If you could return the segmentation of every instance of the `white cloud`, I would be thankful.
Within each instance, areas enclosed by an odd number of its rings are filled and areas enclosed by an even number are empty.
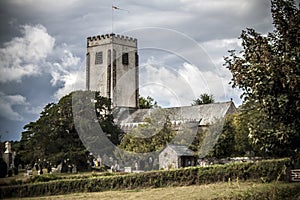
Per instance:
[[[25,25],[21,27],[22,36],[11,39],[9,42],[4,43],[4,47],[0,49],[0,65],[0,83],[17,82],[21,82],[23,77],[37,76],[44,76],[49,73],[52,77],[52,86],[56,86],[59,84],[60,88],[55,92],[54,97],[58,99],[68,93],[76,89],[80,89],[84,87],[84,71],[80,69],[80,58],[73,55],[71,51],[67,49],[67,45],[65,44],[55,46],[55,38],[48,34],[47,29],[41,25]],[[32,107],[26,100],[26,98],[20,95],[7,95],[1,92],[1,103],[0,108],[1,116],[10,120],[20,121],[24,120],[21,112],[24,114],[38,114],[42,110],[42,106],[38,106]],[[22,106],[21,111],[16,111],[13,106]],[[59,60],[59,62],[54,62],[51,60]]]
[[[202,73],[196,68],[186,63],[179,67],[179,70],[171,66],[168,66],[164,63],[156,61],[155,58],[150,58],[147,62],[141,65],[140,70],[140,92],[142,96],[150,96],[154,98],[161,106],[166,107],[172,107],[177,106],[190,105],[193,99],[198,95],[197,93],[199,90],[204,91],[207,89],[203,80]]]
[[[54,96],[57,100],[58,99],[67,94],[75,90],[84,89],[85,85],[85,69],[80,62],[82,60],[78,57],[73,55],[69,50],[65,49],[63,51],[63,55],[60,60],[60,62],[56,62],[52,64],[51,70],[50,72],[52,76],[52,78],[51,82],[53,86],[57,85],[58,83],[62,83],[62,86],[55,92]]]
[[[73,55],[70,51],[66,50],[64,50],[64,56],[62,58],[62,66],[67,67],[75,66],[79,64],[80,60],[80,58],[75,56],[73,56]]]
[[[48,34],[47,29],[43,26],[38,24],[34,26],[28,25],[21,26],[21,30],[22,36],[13,38],[11,41],[4,43],[4,48],[0,48],[0,54],[1,58],[0,65],[0,82],[5,83],[13,81],[21,82],[23,77],[27,76],[27,77],[40,75],[51,74],[52,78],[51,82],[53,86],[62,85],[54,95],[57,99],[75,89],[80,89],[84,87],[84,83],[82,74],[85,74],[80,65],[81,58],[73,55],[66,44],[56,45],[55,47],[55,38]],[[59,60],[59,62],[54,62],[50,60]],[[82,84],[81,88],[79,84]]]
[[[62,87],[56,91],[55,95],[54,95],[56,99],[58,99],[67,94],[73,91],[83,89],[85,88],[85,77],[82,75],[86,72],[82,71],[74,71],[64,74],[60,75],[60,79],[63,83],[63,87]]]
[[[12,81],[20,82],[24,76],[33,76],[38,74],[42,71],[39,66],[43,63],[45,59],[52,51],[55,43],[55,39],[48,34],[46,28],[41,25],[32,26],[27,25],[21,27],[22,33],[22,37],[15,37],[10,41],[4,44],[4,48],[0,48],[0,58],[1,56],[0,65],[0,82],[4,83]]]
[[[7,95],[1,92],[0,93],[0,116],[13,121],[22,121],[23,119],[23,117],[17,112],[13,109],[13,106],[19,105],[24,106],[26,106],[30,104],[27,102],[25,97],[20,95]]]
[[[215,65],[220,66],[222,66],[224,62],[224,56],[230,55],[228,54],[228,50],[237,50],[238,53],[241,49],[242,50],[241,40],[237,38],[230,38],[228,39],[219,39],[211,40],[201,43],[201,45],[203,48],[212,59]]]
[[[52,78],[51,82],[54,87],[58,82],[64,81],[62,79],[62,76],[68,74],[72,71],[77,71],[79,67],[80,62],[80,58],[73,55],[69,50],[65,49],[64,48],[62,57],[60,58],[60,62],[50,63],[51,67],[52,66],[49,72],[51,73],[52,77]],[[58,52],[62,51],[58,48],[56,48],[56,51]],[[62,55],[58,53],[58,57],[60,55]]]
[[[185,62],[178,68],[167,66],[163,63],[158,61],[154,58],[150,58],[147,62],[141,65],[140,70],[140,94],[143,96],[152,96],[162,107],[169,107],[190,105],[199,95],[205,93],[212,94],[217,102],[228,101],[232,98],[237,99],[240,94],[239,91],[233,91],[228,83],[230,80],[231,76],[228,70],[224,69],[207,71]]]

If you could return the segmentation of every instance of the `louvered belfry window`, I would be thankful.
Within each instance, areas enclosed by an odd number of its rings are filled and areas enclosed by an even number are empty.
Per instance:
[[[95,58],[95,62],[96,66],[98,64],[103,64],[103,52],[96,52]]]
[[[129,63],[129,57],[128,53],[123,53],[122,58],[122,64],[124,65],[128,65]]]

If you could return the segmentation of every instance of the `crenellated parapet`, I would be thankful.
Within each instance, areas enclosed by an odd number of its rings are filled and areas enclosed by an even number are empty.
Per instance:
[[[112,33],[112,34],[99,35],[90,37],[87,38],[87,47],[95,46],[100,45],[107,44],[112,42],[118,44],[124,45],[135,46],[137,45],[137,39],[135,38],[130,37],[122,35],[120,35]]]

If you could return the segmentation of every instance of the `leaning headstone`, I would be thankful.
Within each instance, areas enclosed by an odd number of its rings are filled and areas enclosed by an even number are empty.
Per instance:
[[[61,173],[62,171],[62,163],[58,165],[56,169],[57,174],[58,173]]]

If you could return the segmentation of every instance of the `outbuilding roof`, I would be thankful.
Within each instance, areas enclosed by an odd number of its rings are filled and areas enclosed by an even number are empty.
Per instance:
[[[178,156],[194,156],[194,152],[189,149],[188,148],[187,146],[183,145],[178,145],[170,144],[165,148],[169,148],[168,147],[172,149]]]

